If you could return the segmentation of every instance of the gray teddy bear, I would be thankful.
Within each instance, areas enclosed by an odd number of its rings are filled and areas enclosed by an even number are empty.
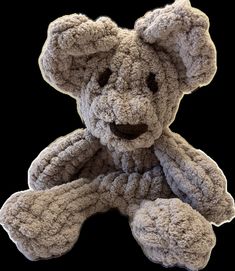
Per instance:
[[[234,202],[227,190],[225,177],[214,161],[201,151],[194,148],[179,135],[172,132],[169,128],[174,119],[183,95],[210,83],[216,71],[216,50],[208,32],[209,22],[205,14],[191,6],[189,0],[176,0],[173,4],[149,12],[137,21],[133,30],[120,28],[107,17],[101,17],[94,21],[81,14],[66,15],[51,23],[48,30],[48,36],[40,57],[39,62],[44,79],[56,89],[76,99],[78,111],[87,128],[78,130],[58,139],[41,152],[31,165],[28,174],[29,190],[19,192],[12,195],[6,202],[0,211],[0,222],[22,253],[30,260],[46,259],[60,256],[70,250],[77,240],[83,222],[90,216],[98,212],[104,212],[111,208],[118,208],[121,213],[129,217],[130,227],[134,237],[150,260],[168,267],[175,265],[193,270],[201,269],[207,264],[211,251],[215,244],[215,237],[212,227],[230,221],[235,216]]]

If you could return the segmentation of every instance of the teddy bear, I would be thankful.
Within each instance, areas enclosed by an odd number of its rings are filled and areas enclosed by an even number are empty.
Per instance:
[[[137,20],[133,30],[119,28],[109,17],[101,17],[94,21],[81,14],[67,15],[57,19],[49,25],[47,38],[38,62],[44,78],[55,89],[76,99],[78,112],[86,127],[59,138],[42,151],[32,163],[28,172],[28,190],[15,193],[6,201],[0,211],[0,222],[20,251],[30,260],[47,259],[60,256],[70,250],[78,239],[81,227],[84,221],[93,214],[115,208],[128,217],[132,234],[148,258],[167,267],[177,266],[193,270],[205,268],[216,240],[212,225],[218,226],[233,219],[235,212],[233,199],[227,191],[225,176],[215,162],[200,150],[194,148],[178,134],[171,131],[169,127],[174,120],[181,100],[184,95],[210,83],[216,73],[216,50],[209,33],[209,20],[204,13],[191,6],[189,0],[177,0],[172,4],[149,12]]]

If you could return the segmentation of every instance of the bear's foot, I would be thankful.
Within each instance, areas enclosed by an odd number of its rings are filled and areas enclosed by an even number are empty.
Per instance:
[[[131,223],[132,232],[135,238],[142,248],[144,253],[151,261],[162,264],[167,267],[176,266],[184,267],[193,270],[198,270],[205,267],[209,259],[211,251],[215,244],[216,239],[210,224],[200,213],[191,208],[189,205],[182,202],[178,199],[172,198],[174,199],[158,199],[154,201],[146,201],[142,203],[140,208],[136,212]]]
[[[94,184],[84,184],[83,180],[79,179],[70,183],[55,187],[49,190],[41,191],[34,191],[28,190],[13,194],[6,202],[0,211],[0,223],[8,233],[10,237],[16,244],[19,250],[30,260],[36,260],[57,257],[65,253],[70,250],[78,238],[81,226],[87,216],[96,211],[97,193],[93,190],[96,190]]]

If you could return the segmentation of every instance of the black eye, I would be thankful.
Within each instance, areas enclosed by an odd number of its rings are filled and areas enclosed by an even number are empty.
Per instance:
[[[98,85],[99,83],[100,87],[103,87],[107,84],[110,77],[112,73],[112,71],[108,68],[103,71],[105,72],[102,72],[99,76],[98,81]]]
[[[146,83],[149,89],[154,93],[156,93],[158,90],[158,84],[155,79],[155,74],[151,72],[150,72],[147,78],[146,79]]]

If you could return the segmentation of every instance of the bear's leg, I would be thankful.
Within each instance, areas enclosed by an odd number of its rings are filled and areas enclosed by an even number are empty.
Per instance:
[[[215,244],[215,236],[213,232],[211,224],[198,212],[190,207],[189,205],[175,198],[169,199],[162,199],[160,198],[154,201],[144,201],[136,211],[135,211],[130,223],[133,235],[142,248],[144,253],[151,261],[162,264],[167,267],[176,266],[184,267],[193,270],[198,270],[204,268],[208,261],[211,251]]]
[[[0,211],[0,223],[7,231],[10,237],[16,244],[18,248],[28,259],[33,260],[45,259],[59,256],[70,250],[78,238],[81,226],[85,219],[89,216],[104,209],[104,205],[97,201],[99,197],[97,191],[100,180],[96,178],[92,183],[87,179],[79,179],[72,182],[58,186],[48,190],[38,191],[27,190],[13,194],[6,202]]]

